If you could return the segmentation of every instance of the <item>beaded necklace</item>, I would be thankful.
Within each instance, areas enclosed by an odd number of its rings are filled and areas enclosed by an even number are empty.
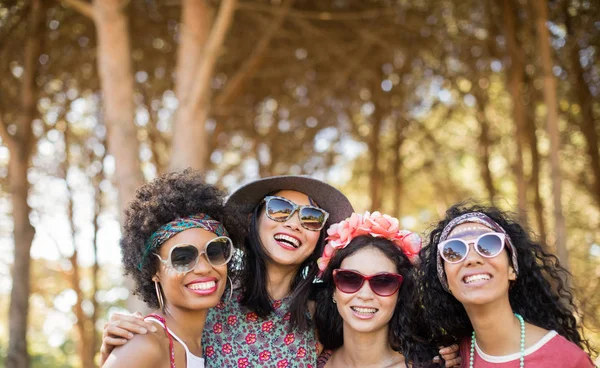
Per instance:
[[[520,323],[521,330],[520,341],[520,363],[519,367],[524,368],[525,346],[525,323],[523,317],[520,315],[515,313],[514,315],[516,316]],[[474,356],[475,344],[476,340],[475,331],[473,331],[472,335],[470,351],[470,361],[469,368],[474,368]]]

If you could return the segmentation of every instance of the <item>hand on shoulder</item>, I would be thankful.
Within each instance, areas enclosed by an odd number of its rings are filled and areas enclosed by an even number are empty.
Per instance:
[[[151,332],[141,335],[136,335],[126,344],[115,348],[108,357],[102,368],[110,368],[131,367],[132,359],[135,359],[136,366],[141,366],[151,368],[157,368],[164,367],[169,361],[169,343],[164,331],[160,330],[156,332]]]

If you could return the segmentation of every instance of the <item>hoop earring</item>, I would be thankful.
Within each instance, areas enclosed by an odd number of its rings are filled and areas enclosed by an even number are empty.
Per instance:
[[[232,280],[228,275],[227,278],[230,284],[230,291],[228,299],[225,302],[225,304],[227,304],[231,301],[233,292],[233,285]]]
[[[154,281],[155,285],[155,289],[157,296],[158,301],[160,309],[164,312],[164,306],[165,308],[163,296],[157,281]]]

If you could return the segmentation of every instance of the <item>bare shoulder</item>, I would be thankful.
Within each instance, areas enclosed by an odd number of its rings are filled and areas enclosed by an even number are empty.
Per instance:
[[[155,332],[150,332],[146,334],[137,334],[124,345],[115,348],[111,353],[102,368],[110,368],[131,367],[132,359],[135,359],[136,366],[141,366],[151,368],[158,368],[167,366],[169,359],[169,341],[162,329]]]

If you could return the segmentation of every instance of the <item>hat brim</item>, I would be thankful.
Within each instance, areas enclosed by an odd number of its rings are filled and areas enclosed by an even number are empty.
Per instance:
[[[231,206],[245,213],[251,213],[255,206],[261,202],[267,195],[284,190],[291,190],[300,192],[305,194],[316,202],[319,207],[324,209],[330,214],[325,229],[333,224],[341,221],[351,216],[353,208],[347,197],[334,187],[322,181],[306,176],[285,175],[287,176],[276,176],[259,179],[242,186],[233,192],[227,200],[226,205]]]

